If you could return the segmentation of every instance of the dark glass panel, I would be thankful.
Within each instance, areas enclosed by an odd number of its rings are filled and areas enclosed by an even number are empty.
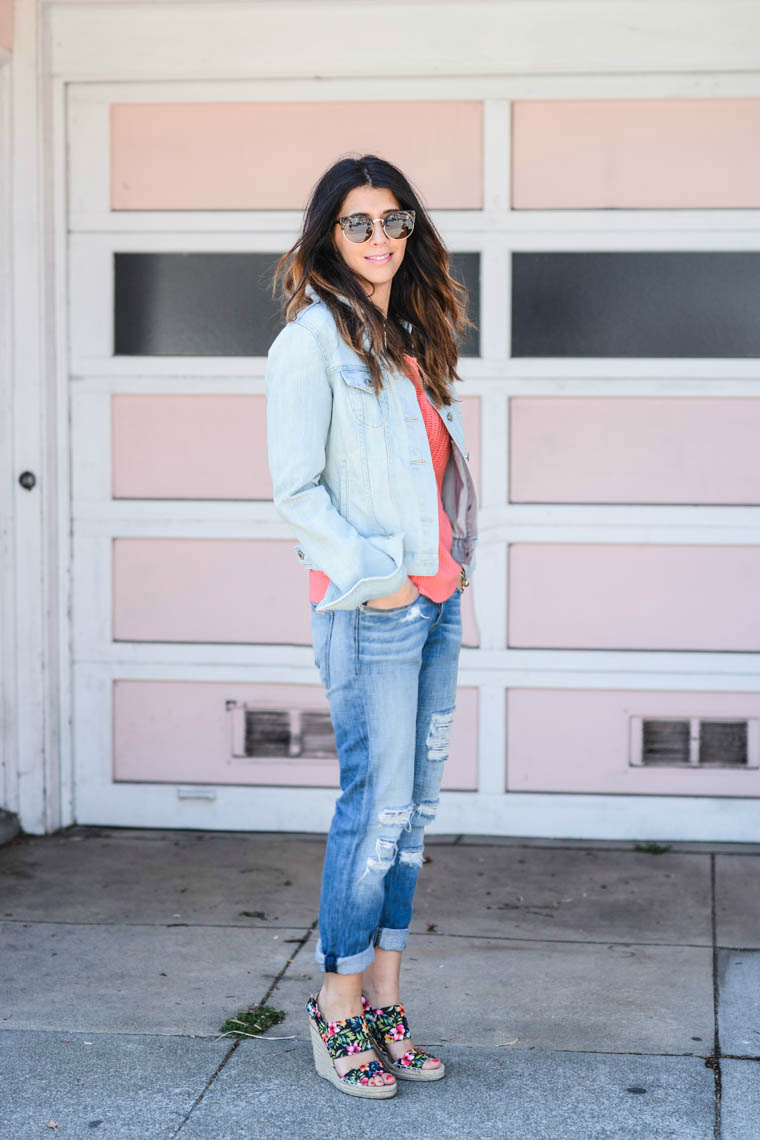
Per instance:
[[[696,251],[635,252],[517,252],[512,255],[512,357],[760,357],[760,252]]]

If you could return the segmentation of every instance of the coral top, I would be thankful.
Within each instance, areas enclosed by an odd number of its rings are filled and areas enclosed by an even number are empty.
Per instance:
[[[424,393],[416,357],[406,355],[407,373],[414,383],[418,402],[427,433],[438,493],[439,553],[439,567],[436,574],[427,576],[413,575],[409,576],[420,592],[436,602],[445,601],[452,595],[457,585],[461,567],[451,556],[452,533],[450,521],[442,506],[441,491],[443,476],[450,456],[451,440],[438,412],[430,403]],[[309,573],[309,601],[317,603],[322,600],[330,583],[329,577],[321,571],[311,569]]]

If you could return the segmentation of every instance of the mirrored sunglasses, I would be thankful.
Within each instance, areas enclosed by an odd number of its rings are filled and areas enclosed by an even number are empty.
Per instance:
[[[372,236],[376,222],[380,222],[386,237],[394,239],[400,239],[407,238],[413,232],[415,220],[415,210],[399,210],[389,212],[385,217],[372,219],[366,214],[359,213],[348,216],[339,217],[337,221],[347,239],[355,243],[362,243],[368,241]]]

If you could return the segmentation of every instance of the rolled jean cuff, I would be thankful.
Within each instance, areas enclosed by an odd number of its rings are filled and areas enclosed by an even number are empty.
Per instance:
[[[407,948],[409,932],[409,928],[400,929],[384,928],[381,927],[377,932],[374,943],[376,947],[385,950],[393,950],[402,951]]]
[[[362,973],[374,959],[374,947],[370,945],[360,953],[345,957],[340,957],[332,955],[325,955],[322,949],[321,943],[318,939],[315,951],[315,960],[324,972],[332,972],[344,974]]]

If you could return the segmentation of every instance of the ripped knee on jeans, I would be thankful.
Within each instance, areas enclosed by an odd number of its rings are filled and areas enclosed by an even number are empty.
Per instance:
[[[373,872],[384,875],[390,870],[396,858],[397,850],[397,841],[384,837],[378,837],[375,846],[375,855],[367,858],[365,870],[358,881]]]
[[[408,831],[411,829],[411,819],[415,805],[412,803],[400,807],[386,808],[381,809],[378,815],[378,820],[381,826],[389,826],[398,825]]]
[[[412,822],[414,826],[420,826],[424,828],[435,819],[440,800],[437,799],[432,801],[424,801],[416,805]]]
[[[399,864],[409,866],[418,869],[422,867],[424,859],[423,850],[422,846],[415,848],[405,848],[400,851],[399,856]]]

